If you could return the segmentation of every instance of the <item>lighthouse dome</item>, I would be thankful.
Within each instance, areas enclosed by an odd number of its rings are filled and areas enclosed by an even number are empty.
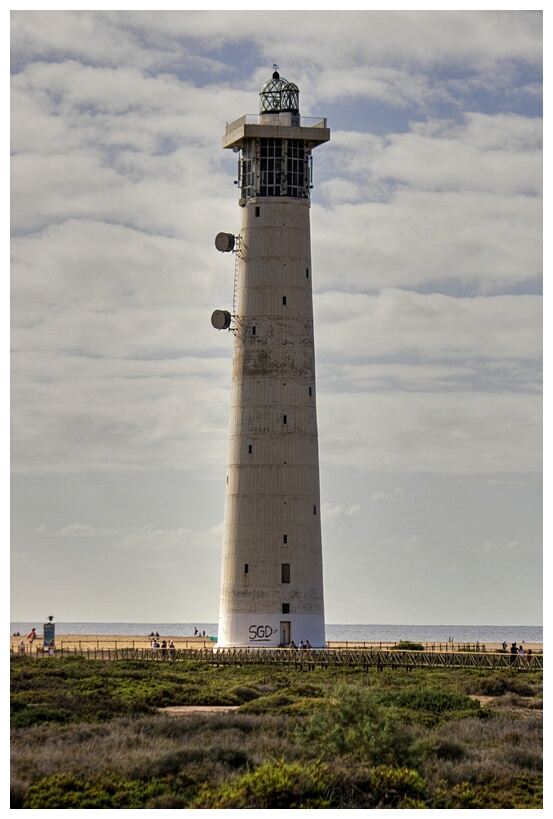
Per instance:
[[[298,114],[299,112],[299,88],[293,83],[289,82],[280,76],[278,71],[275,70],[271,78],[262,88],[260,94],[260,114],[288,112]]]

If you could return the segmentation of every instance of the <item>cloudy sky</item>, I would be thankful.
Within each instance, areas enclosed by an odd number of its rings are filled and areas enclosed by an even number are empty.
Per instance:
[[[210,327],[211,310],[232,307],[233,259],[214,250],[214,235],[239,229],[235,155],[220,148],[226,122],[257,112],[259,90],[278,63],[281,75],[299,85],[302,115],[328,117],[332,141],[317,149],[311,215],[327,623],[537,624],[541,623],[542,21],[539,11],[222,12],[209,11],[15,11],[11,18],[12,350],[11,619],[39,621],[52,612],[58,621],[213,622],[217,621],[232,337]]]

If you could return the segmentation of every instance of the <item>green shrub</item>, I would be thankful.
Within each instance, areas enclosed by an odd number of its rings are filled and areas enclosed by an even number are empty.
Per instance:
[[[399,765],[415,763],[418,759],[418,747],[411,730],[390,711],[382,706],[376,693],[370,690],[356,689],[340,686],[337,690],[337,699],[327,702],[309,718],[304,725],[300,725],[296,733],[299,744],[326,759],[336,755],[349,755],[354,758],[367,760],[375,764],[392,764]]]
[[[489,781],[473,782],[464,781],[446,789],[437,789],[434,797],[429,807],[447,809],[543,809],[543,785],[541,779],[536,777],[524,777],[505,780],[495,777]]]
[[[287,763],[281,760],[262,764],[256,770],[248,772],[242,776],[228,780],[217,789],[205,784],[196,799],[188,806],[195,809],[324,809],[330,807],[329,794],[331,785],[326,766],[319,762],[304,764],[299,762]]]
[[[467,755],[467,748],[461,743],[453,740],[441,739],[430,749],[430,753],[438,759],[451,762],[455,762],[464,759]]]
[[[244,703],[260,698],[261,694],[257,689],[247,685],[237,685],[229,689],[229,695],[235,697],[239,702]]]
[[[424,710],[439,714],[455,711],[474,711],[480,709],[479,702],[463,694],[427,687],[418,687],[416,688],[407,688],[396,692],[385,694],[384,699],[386,704],[414,710]]]
[[[150,799],[163,794],[164,786],[160,783],[145,783],[127,780],[115,775],[103,778],[96,782],[84,781],[72,773],[59,773],[42,779],[30,786],[23,800],[23,809],[101,809],[142,808]]]
[[[12,703],[11,714],[11,728],[25,728],[41,724],[46,722],[62,724],[71,721],[72,717],[71,711],[67,709],[53,707],[49,705],[13,706]]]
[[[424,651],[424,646],[419,643],[408,641],[401,641],[394,646],[394,650],[398,649],[399,650],[422,651]]]
[[[536,685],[526,674],[523,679],[519,674],[504,673],[501,675],[492,675],[486,674],[475,680],[470,684],[469,688],[470,692],[487,696],[501,696],[508,693],[529,697],[535,696],[541,692],[541,682]]]
[[[425,790],[425,781],[417,771],[405,767],[399,768],[387,766],[377,766],[374,770],[371,780],[371,792],[375,802],[375,807],[396,808],[427,808],[423,798]]]

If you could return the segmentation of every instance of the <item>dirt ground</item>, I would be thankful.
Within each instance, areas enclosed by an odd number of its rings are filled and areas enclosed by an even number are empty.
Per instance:
[[[239,706],[211,706],[194,705],[190,706],[171,706],[158,709],[160,712],[172,717],[182,717],[191,716],[199,714],[206,715],[213,715],[232,712],[236,710]]]

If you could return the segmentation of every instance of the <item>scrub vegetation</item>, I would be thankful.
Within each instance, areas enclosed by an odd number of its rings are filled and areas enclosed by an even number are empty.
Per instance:
[[[12,809],[109,808],[259,809],[284,808],[491,809],[542,808],[542,674],[537,672],[419,669],[405,670],[316,669],[309,671],[263,667],[219,668],[191,662],[101,662],[76,657],[35,659],[12,657]],[[159,710],[165,706],[238,705],[233,712],[171,716]]]

